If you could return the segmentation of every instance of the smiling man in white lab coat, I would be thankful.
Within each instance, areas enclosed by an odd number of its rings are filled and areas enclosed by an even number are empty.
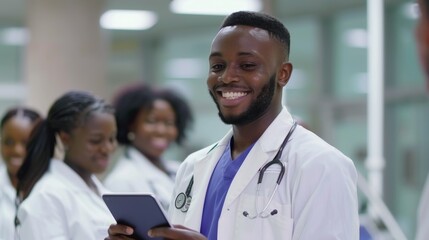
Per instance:
[[[223,122],[232,125],[232,129],[218,142],[192,154],[184,161],[177,175],[174,194],[169,211],[169,218],[176,227],[151,229],[150,235],[172,239],[282,239],[321,240],[328,239],[357,240],[359,236],[359,227],[356,184],[357,174],[352,161],[336,149],[303,127],[295,125],[291,115],[281,102],[283,89],[287,84],[292,72],[292,65],[289,61],[290,39],[288,30],[276,19],[263,13],[245,12],[236,12],[226,18],[212,43],[209,59],[209,73],[207,81],[208,90],[219,111],[219,115]],[[126,226],[113,224],[109,229],[109,239],[127,239],[133,229]]]

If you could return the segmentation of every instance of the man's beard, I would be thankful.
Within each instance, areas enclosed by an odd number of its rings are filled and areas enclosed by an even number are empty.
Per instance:
[[[261,117],[264,113],[268,109],[270,104],[271,104],[274,93],[276,81],[276,77],[274,73],[270,78],[268,83],[263,87],[260,93],[257,97],[255,101],[253,101],[247,110],[237,116],[224,116],[221,111],[218,103],[214,95],[210,91],[210,94],[216,105],[219,111],[218,114],[222,121],[226,124],[240,125],[244,125],[249,123]]]

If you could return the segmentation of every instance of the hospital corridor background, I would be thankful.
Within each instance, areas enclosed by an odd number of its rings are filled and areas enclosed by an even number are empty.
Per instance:
[[[429,169],[429,123],[429,102],[414,39],[414,30],[418,14],[414,0],[242,0],[238,1],[224,0],[208,1],[192,0],[0,0],[0,117],[11,107],[22,105],[34,108],[44,115],[55,99],[66,91],[76,89],[87,90],[112,102],[117,89],[132,83],[143,82],[174,89],[187,99],[194,114],[194,124],[183,146],[174,146],[167,151],[167,158],[182,160],[190,153],[208,145],[222,137],[229,128],[218,119],[217,110],[206,88],[207,62],[211,41],[225,15],[236,10],[245,9],[268,12],[282,20],[291,33],[291,48],[290,59],[294,67],[292,76],[285,89],[283,101],[293,115],[319,136],[351,158],[359,172],[359,210],[361,214],[361,239],[413,239],[415,235],[417,207]],[[377,1],[383,4],[383,11],[374,14],[381,19],[371,18],[369,11]],[[382,24],[380,35],[370,35],[370,27]],[[384,51],[368,48],[370,41],[378,42]],[[245,4],[235,9],[228,3]],[[188,5],[180,6],[181,1]]]

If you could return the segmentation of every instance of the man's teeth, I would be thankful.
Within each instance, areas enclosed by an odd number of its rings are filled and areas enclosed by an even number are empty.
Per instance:
[[[247,95],[247,93],[243,92],[222,92],[222,97],[229,99],[234,99]]]

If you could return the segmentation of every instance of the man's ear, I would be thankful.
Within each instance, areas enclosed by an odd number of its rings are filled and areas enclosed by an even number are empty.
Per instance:
[[[283,62],[279,71],[278,76],[278,84],[283,87],[287,84],[290,78],[292,73],[293,67],[292,63],[288,62]]]

